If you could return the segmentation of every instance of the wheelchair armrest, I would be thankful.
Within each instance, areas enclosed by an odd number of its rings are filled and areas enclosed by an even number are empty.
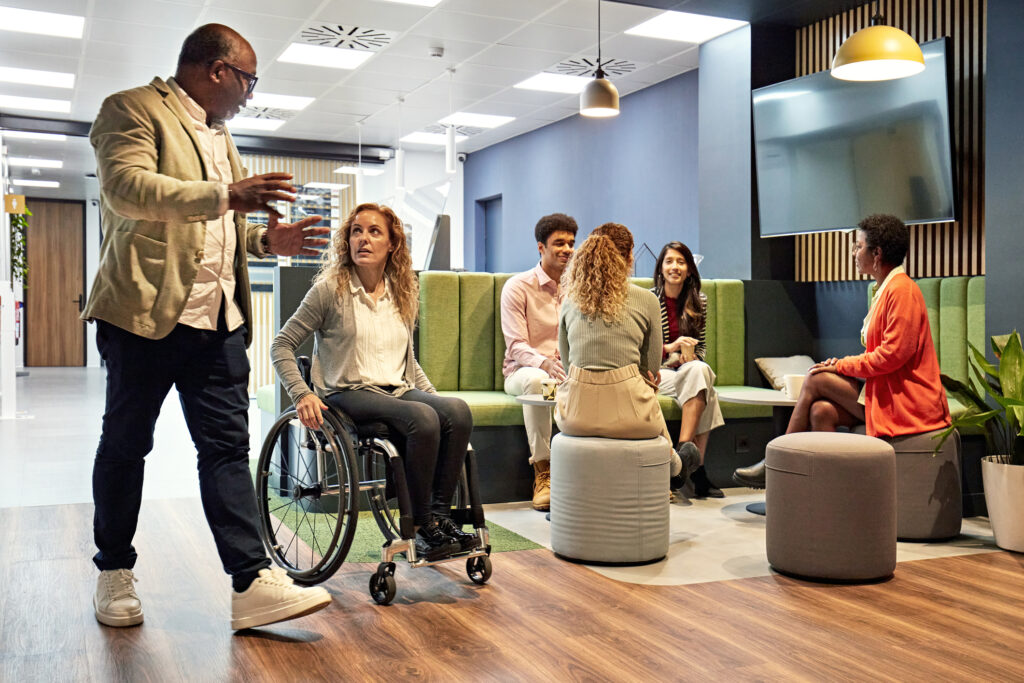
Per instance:
[[[299,370],[304,382],[312,389],[311,374],[311,359],[307,356],[296,356],[296,360]]]

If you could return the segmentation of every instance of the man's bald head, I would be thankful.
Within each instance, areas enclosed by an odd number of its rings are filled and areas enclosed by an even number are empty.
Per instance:
[[[204,67],[219,59],[231,62],[236,61],[242,53],[252,52],[251,46],[239,33],[227,26],[220,24],[205,24],[194,31],[184,40],[178,60],[178,72],[188,67]]]

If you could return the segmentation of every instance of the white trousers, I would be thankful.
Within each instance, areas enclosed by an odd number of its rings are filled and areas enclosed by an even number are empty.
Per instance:
[[[552,409],[545,406],[529,406],[524,405],[523,409],[525,430],[531,455],[529,463],[550,460],[550,448],[552,425]],[[541,380],[551,378],[546,371],[536,367],[521,367],[505,378],[504,389],[507,394],[514,396],[525,394],[542,394]]]

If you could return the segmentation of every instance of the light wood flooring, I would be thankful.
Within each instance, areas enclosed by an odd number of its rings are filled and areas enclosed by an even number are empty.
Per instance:
[[[365,587],[374,565],[345,565],[326,585],[335,599],[330,607],[310,617],[236,635],[229,630],[229,581],[220,569],[198,500],[145,500],[137,538],[139,590],[146,611],[146,623],[133,629],[109,629],[94,622],[90,600],[96,573],[91,564],[91,506],[86,504],[0,509],[0,681],[272,681],[425,679],[450,681],[647,680],[1024,680],[1024,556],[1001,552],[900,563],[892,581],[856,586],[815,584],[777,576],[677,586],[645,586],[614,581],[584,567],[559,561],[546,550],[496,554],[491,584],[481,587],[468,582],[461,562],[438,569],[398,569],[398,595],[393,605],[381,608],[370,600]]]

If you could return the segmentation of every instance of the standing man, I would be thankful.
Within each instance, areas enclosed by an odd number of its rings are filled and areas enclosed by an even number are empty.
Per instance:
[[[143,622],[142,606],[134,588],[136,552],[132,544],[141,503],[144,457],[152,450],[155,421],[171,385],[175,385],[197,454],[202,505],[225,571],[233,578],[232,629],[244,629],[297,617],[324,608],[331,600],[325,589],[296,587],[282,569],[271,569],[259,535],[257,505],[249,467],[248,394],[249,365],[245,350],[251,340],[251,309],[246,250],[254,254],[314,255],[330,229],[313,227],[322,217],[312,216],[291,225],[279,224],[271,200],[293,201],[289,174],[275,173],[247,177],[224,123],[243,107],[256,85],[257,58],[248,41],[224,25],[210,24],[196,29],[183,43],[174,79],[154,78],[149,85],[114,94],[105,100],[90,133],[98,165],[104,233],[100,265],[83,318],[97,323],[97,344],[107,369],[106,407],[93,472],[95,563],[100,570],[94,602],[96,620],[108,626],[129,626]],[[244,213],[261,209],[270,212],[268,227],[247,224]]]
[[[573,253],[575,238],[578,228],[576,221],[566,214],[556,213],[541,218],[534,228],[540,260],[537,266],[508,280],[503,289],[501,299],[501,323],[506,346],[503,368],[505,393],[515,396],[528,393],[541,393],[541,380],[552,378],[561,383],[566,377],[558,351],[558,319],[562,296],[559,286],[560,279]],[[524,422],[535,475],[532,505],[535,510],[548,510],[550,505],[550,466],[551,410],[546,406],[523,406]]]

